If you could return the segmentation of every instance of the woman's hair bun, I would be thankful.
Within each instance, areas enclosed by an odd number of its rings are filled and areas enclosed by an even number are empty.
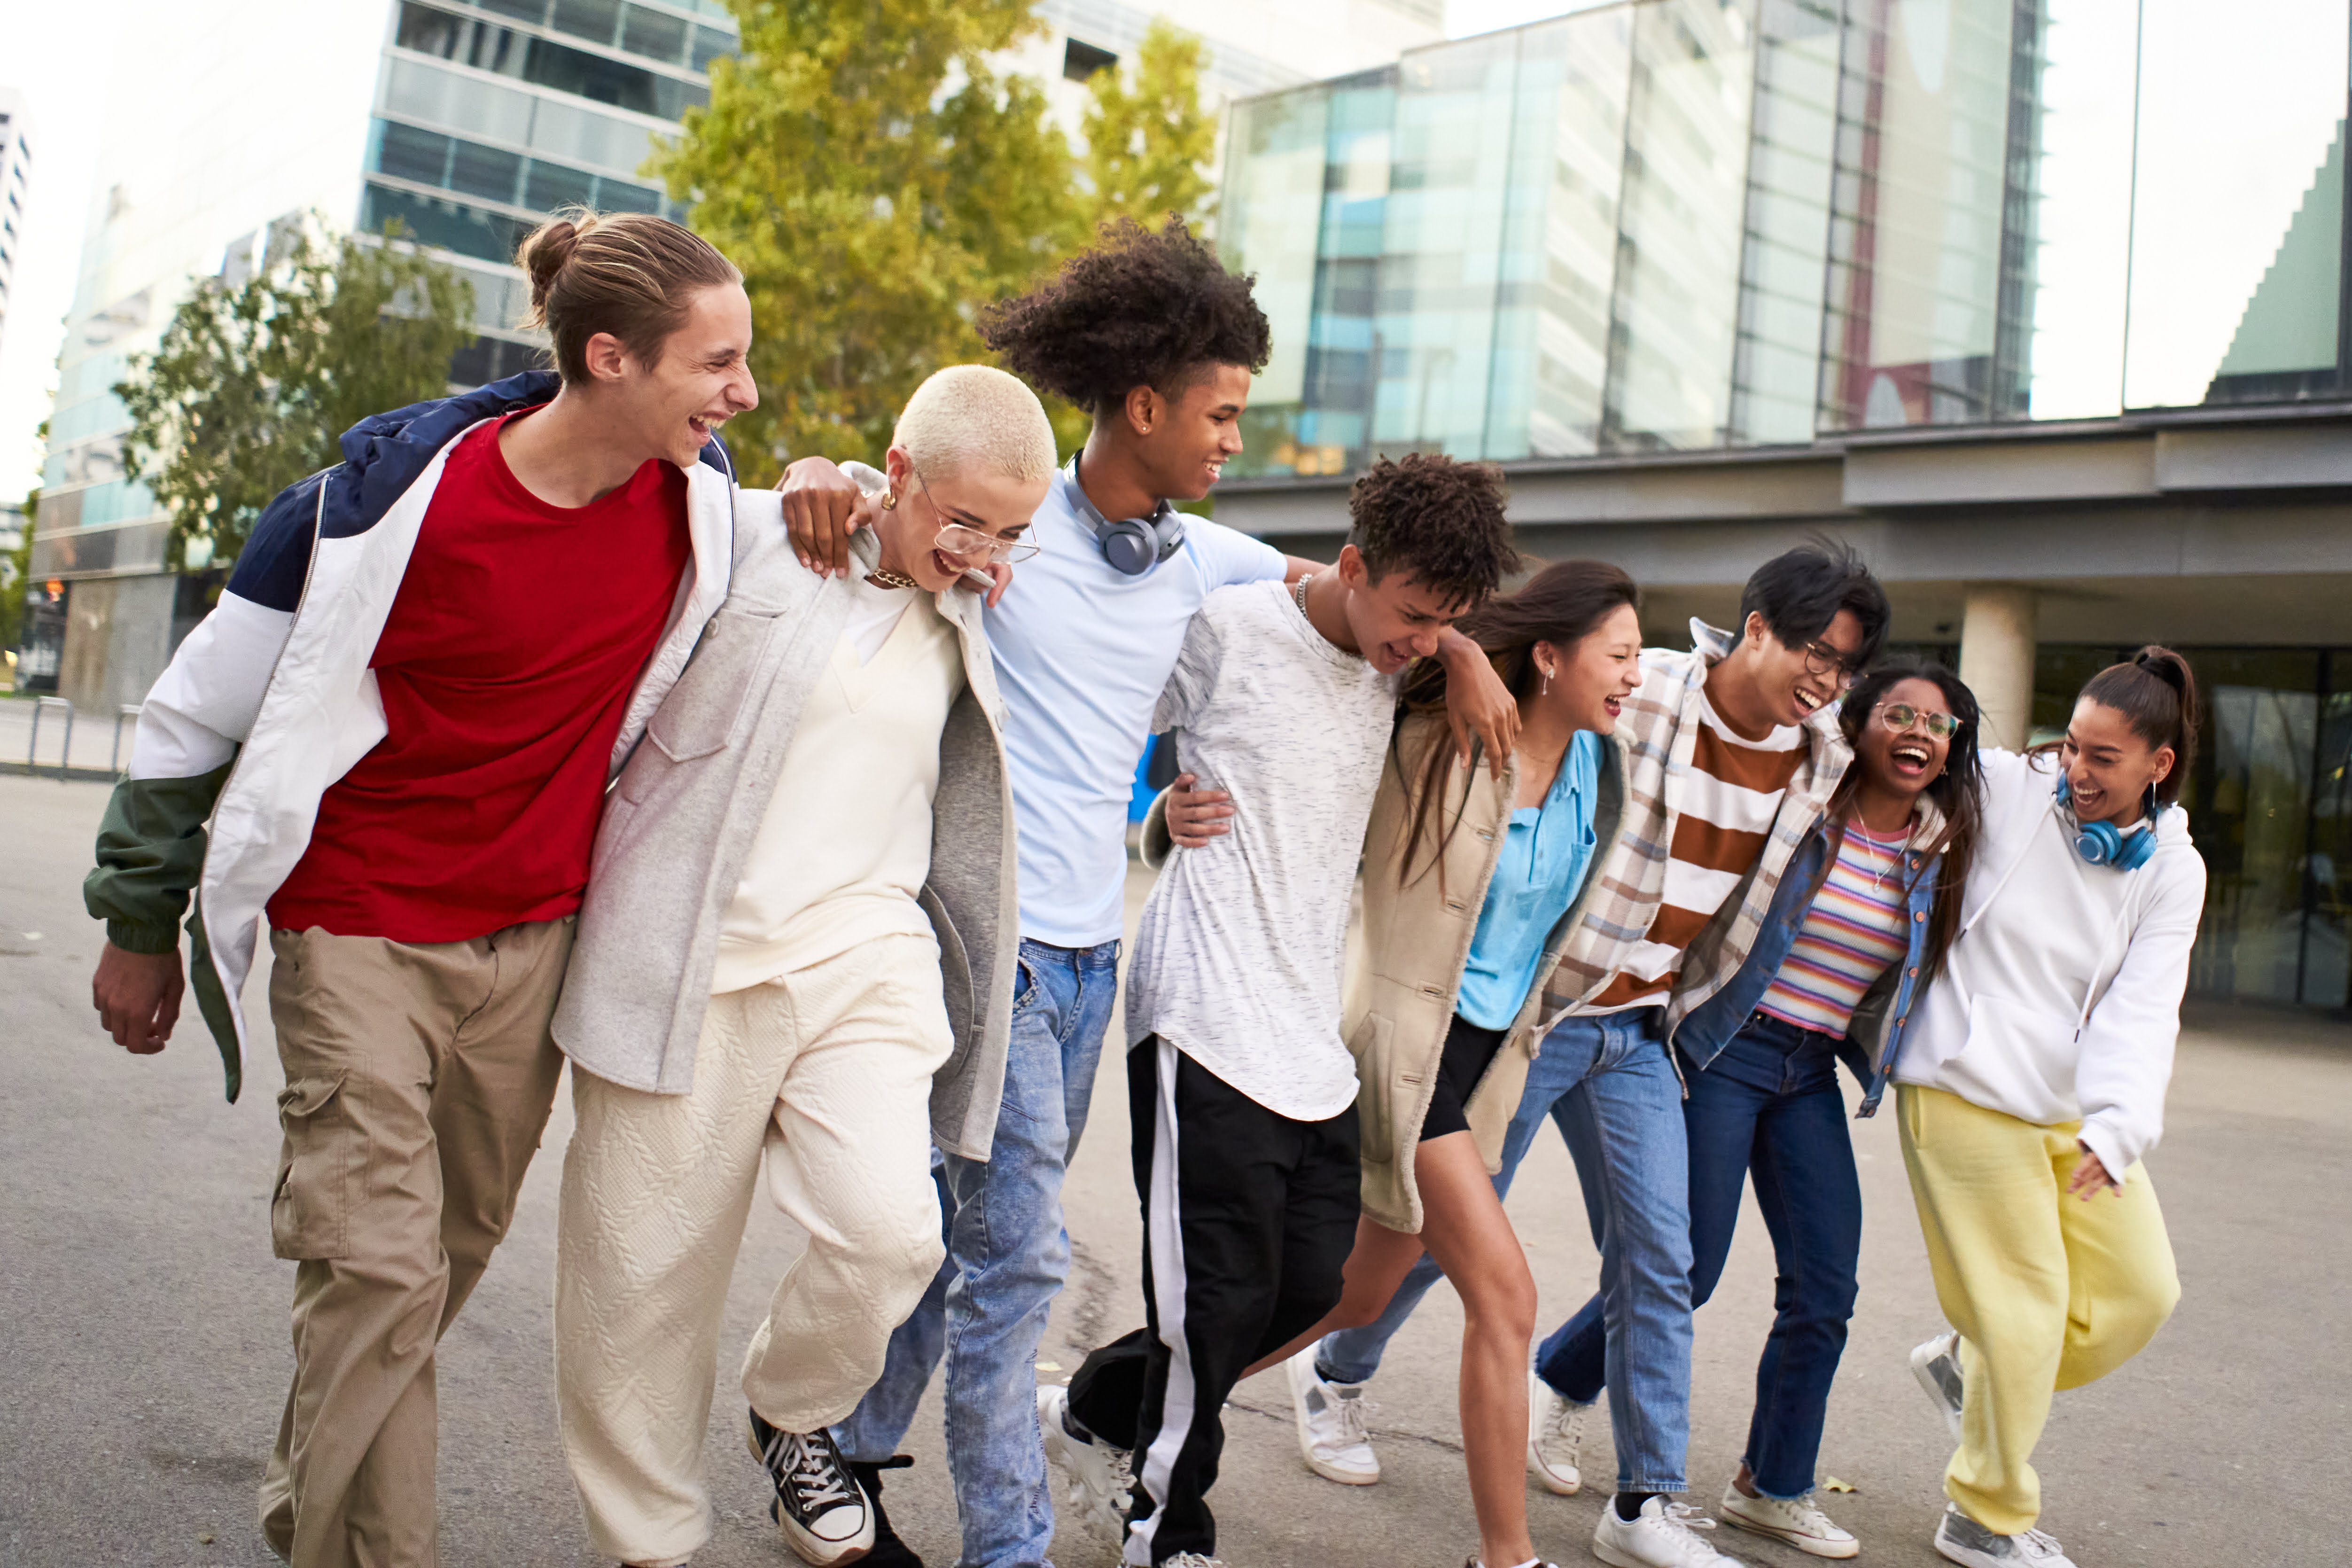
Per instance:
[[[2158,678],[2179,693],[2185,696],[2189,678],[2182,657],[2168,648],[2155,646],[2142,647],[2131,661],[2138,668]]]

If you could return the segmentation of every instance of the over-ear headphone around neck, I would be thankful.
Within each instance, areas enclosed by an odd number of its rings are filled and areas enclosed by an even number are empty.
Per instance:
[[[1077,458],[1075,454],[1064,475],[1071,491],[1072,509],[1096,539],[1108,563],[1123,574],[1139,577],[1171,556],[1181,545],[1184,535],[1183,516],[1163,497],[1147,518],[1106,520],[1088,500],[1078,481]]]
[[[2086,863],[2128,872],[2143,867],[2153,855],[2157,842],[2157,817],[2163,808],[2149,787],[2142,826],[2128,832],[2120,830],[2110,821],[2074,822],[2072,841],[2075,852]],[[2062,806],[2071,806],[2071,785],[2062,771],[2056,784],[2056,802]]]

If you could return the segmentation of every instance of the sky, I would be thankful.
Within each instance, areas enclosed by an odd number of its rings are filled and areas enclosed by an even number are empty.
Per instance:
[[[110,107],[104,73],[89,68],[109,46],[101,41],[129,37],[138,12],[152,0],[84,0],[71,6],[25,2],[0,5],[0,81],[24,93],[35,134],[24,218],[5,332],[0,335],[0,500],[17,502],[37,480],[41,453],[36,431],[47,413],[56,386],[55,363],[72,296],[99,149],[109,129]]]

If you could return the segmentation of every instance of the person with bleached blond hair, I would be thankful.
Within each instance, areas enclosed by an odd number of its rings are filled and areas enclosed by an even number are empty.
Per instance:
[[[1054,435],[1035,395],[1001,370],[960,365],[931,375],[902,411],[878,483],[881,521],[853,542],[860,572],[824,577],[802,568],[782,527],[738,527],[730,591],[607,802],[554,1037],[572,1060],[577,1127],[565,1159],[559,1225],[556,1329],[561,1434],[597,1550],[629,1564],[682,1564],[711,1532],[701,1459],[727,1288],[763,1163],[768,1194],[809,1237],[743,1359],[748,1442],[768,1473],[771,1514],[797,1554],[817,1565],[855,1561],[873,1547],[877,1509],[828,1436],[880,1375],[891,1330],[916,1307],[944,1258],[929,1144],[975,1161],[988,1157],[1003,1088],[1017,943],[1014,826],[998,693],[972,580],[1034,549],[1021,542],[1056,471]]]

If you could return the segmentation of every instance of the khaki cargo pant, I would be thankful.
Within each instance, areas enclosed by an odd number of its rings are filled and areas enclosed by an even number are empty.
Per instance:
[[[309,931],[273,931],[270,1000],[287,1084],[278,1100],[284,1142],[270,1220],[277,1256],[299,1261],[292,1316],[296,1371],[260,1495],[261,1526],[271,1547],[298,1568],[429,1568],[436,1563],[435,1479],[436,1455],[436,1342],[467,1299],[510,1221],[520,1188],[550,1113],[563,1062],[549,1030],[572,940],[575,921],[567,916],[458,942],[415,944]]]

